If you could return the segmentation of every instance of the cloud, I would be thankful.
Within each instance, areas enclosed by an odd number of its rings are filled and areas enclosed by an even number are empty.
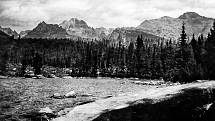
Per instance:
[[[42,6],[40,6],[40,1],[32,0],[19,0],[21,1],[15,0],[2,0],[4,1],[0,1],[0,21],[0,25],[7,26],[12,26],[12,28],[16,28],[19,32],[20,31],[24,29],[29,29],[36,25],[34,24],[37,23],[40,21],[45,20],[49,20],[48,14],[43,10]]]
[[[194,11],[202,15],[211,17],[215,17],[215,0],[152,0],[0,0],[0,25],[9,26],[18,30],[31,29],[35,26],[41,21],[45,21],[49,23],[56,23],[58,24],[64,20],[74,17],[85,20],[90,26],[98,27],[102,26],[107,27],[136,26],[146,19],[152,19],[161,17],[166,16],[177,17],[185,12],[190,11]]]

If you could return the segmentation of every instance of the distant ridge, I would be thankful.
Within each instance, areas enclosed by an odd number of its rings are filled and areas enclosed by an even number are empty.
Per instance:
[[[187,35],[191,37],[193,33],[194,34],[196,35],[203,34],[206,36],[209,32],[210,28],[212,27],[213,19],[202,16],[197,13],[193,12],[187,12],[177,17],[179,18],[174,18],[165,16],[158,19],[147,20],[143,22],[138,26],[136,28],[148,33],[150,33],[161,37],[177,39],[180,35],[182,23],[184,21],[185,23]]]

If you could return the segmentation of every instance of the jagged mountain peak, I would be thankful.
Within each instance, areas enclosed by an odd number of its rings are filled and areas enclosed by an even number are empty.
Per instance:
[[[49,26],[44,22],[45,21],[41,22],[36,26],[37,27],[33,29],[44,28],[47,26]]]
[[[38,26],[46,26],[48,24],[44,21],[43,21],[39,23]]]
[[[73,28],[89,28],[89,27],[85,21],[84,20],[80,20],[76,18],[72,18],[69,20],[65,20],[60,24],[59,24],[62,28],[66,29]]]
[[[42,30],[40,29],[45,30],[49,28],[53,28],[51,29],[56,28],[62,28],[58,26],[60,25],[56,24],[49,24],[43,21],[41,22],[36,26],[37,27],[33,29],[40,30]]]
[[[42,21],[41,24],[46,24],[46,22],[44,21]]]
[[[72,18],[68,20],[64,20],[61,24],[58,25],[60,26],[64,29],[66,30],[69,35],[73,35],[84,38],[99,38],[100,34],[103,34],[102,31],[106,31],[107,30],[99,29],[95,29],[91,27],[89,27],[87,23],[83,20],[81,20],[76,18]]]
[[[199,13],[193,12],[187,12],[182,15],[178,17],[180,18],[178,19],[185,19],[195,18],[199,18],[203,17],[198,14]]]
[[[72,18],[68,21],[73,22],[81,22],[87,24],[84,20],[81,20],[77,18]]]
[[[60,27],[58,26],[60,25],[54,24],[48,24],[43,21],[44,22],[40,22],[32,31],[28,31],[24,33],[23,34],[24,37],[27,38],[65,38],[67,37],[67,33],[66,30]]]

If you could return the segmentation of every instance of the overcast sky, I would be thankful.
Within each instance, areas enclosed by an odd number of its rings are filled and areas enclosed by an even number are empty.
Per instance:
[[[39,22],[44,21],[48,23],[54,23],[58,24],[65,20],[72,18],[77,18],[85,20],[89,26],[96,27],[117,27],[138,26],[142,22],[147,19],[153,19],[165,16],[177,17],[184,13],[189,11],[196,12],[204,16],[215,18],[215,0],[0,0],[0,25],[6,27],[10,27],[18,31],[22,30],[31,29],[36,26]]]

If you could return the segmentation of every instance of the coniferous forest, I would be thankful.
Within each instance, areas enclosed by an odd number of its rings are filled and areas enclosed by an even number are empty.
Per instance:
[[[180,37],[177,41],[169,39],[162,40],[150,40],[141,35],[137,36],[136,40],[127,44],[123,44],[123,39],[119,39],[117,44],[108,39],[85,41],[81,39],[76,40],[68,39],[38,39],[20,38],[16,39],[10,38],[10,43],[2,41],[1,46],[1,55],[0,64],[1,74],[7,74],[7,68],[8,64],[20,64],[21,66],[17,76],[23,76],[27,67],[30,66],[34,67],[35,73],[39,74],[43,73],[43,66],[49,66],[59,68],[70,68],[70,76],[79,77],[95,77],[99,76],[106,77],[132,78],[151,79],[164,79],[165,81],[180,82],[191,82],[196,80],[211,79],[215,79],[214,75],[215,71],[215,21],[208,36],[199,35],[193,35],[193,37],[189,39],[186,34],[186,24],[182,23],[182,29]]]

